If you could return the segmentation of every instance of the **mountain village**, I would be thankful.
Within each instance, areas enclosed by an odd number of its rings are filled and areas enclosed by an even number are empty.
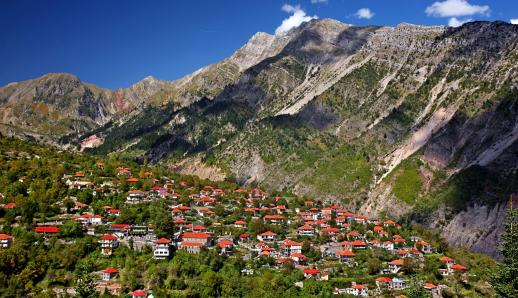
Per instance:
[[[377,256],[381,261],[363,274],[370,274],[375,277],[372,283],[353,282],[347,287],[333,289],[332,293],[337,295],[376,296],[389,293],[393,297],[405,297],[397,295],[412,282],[420,283],[433,297],[439,297],[446,285],[425,280],[412,281],[408,278],[414,269],[424,267],[426,260],[433,260],[440,264],[434,273],[442,278],[464,280],[468,278],[469,268],[457,263],[454,259],[440,253],[438,249],[408,228],[389,218],[375,218],[348,211],[339,204],[329,204],[316,200],[274,196],[258,188],[221,189],[209,184],[193,185],[186,181],[178,181],[165,177],[157,177],[150,171],[135,173],[129,167],[118,166],[114,176],[96,177],[92,168],[63,175],[62,184],[70,191],[74,191],[77,195],[69,198],[73,203],[68,206],[62,201],[57,202],[61,213],[51,221],[39,223],[33,230],[44,243],[55,237],[65,244],[75,240],[61,237],[61,226],[70,220],[80,224],[84,233],[97,238],[97,249],[103,258],[110,258],[122,245],[137,250],[151,250],[153,258],[160,261],[169,259],[181,250],[194,255],[211,249],[229,258],[240,258],[248,264],[261,264],[262,268],[273,270],[288,266],[298,269],[303,273],[304,280],[296,282],[297,287],[304,287],[305,280],[312,279],[325,284],[338,277],[358,275],[354,271],[364,267],[368,256]],[[171,234],[157,236],[154,226],[148,223],[132,224],[122,221],[125,207],[147,204],[162,200],[168,205],[170,215]],[[124,293],[118,278],[119,268],[109,267],[98,271],[95,287],[98,292],[115,295],[128,294],[132,297],[154,297],[152,288],[144,288]],[[124,194],[127,198],[121,206],[104,205],[96,211],[88,204],[80,202],[78,197],[81,192],[89,192],[95,197],[113,193]],[[3,250],[16,242],[16,238],[6,234],[0,234],[0,246]],[[16,204],[4,197],[1,207],[5,211],[18,208]],[[241,275],[253,275],[258,273],[250,266],[241,271]],[[105,166],[103,160],[96,163],[97,171],[103,171]],[[55,290],[62,293],[75,294],[73,288]]]

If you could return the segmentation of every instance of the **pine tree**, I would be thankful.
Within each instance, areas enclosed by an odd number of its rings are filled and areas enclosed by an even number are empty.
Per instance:
[[[512,200],[511,198],[510,207],[507,211],[507,213],[500,245],[500,250],[502,257],[502,263],[500,263],[497,270],[493,274],[491,282],[496,292],[499,297],[518,297],[518,209],[513,208]]]

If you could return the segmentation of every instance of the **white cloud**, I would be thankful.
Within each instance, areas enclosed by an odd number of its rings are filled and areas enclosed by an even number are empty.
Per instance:
[[[458,27],[464,24],[464,23],[472,21],[472,19],[458,19],[455,17],[453,17],[449,19],[448,25],[451,27]]]
[[[518,19],[512,19],[510,20],[511,24],[513,24],[518,25]]]
[[[281,9],[283,11],[292,15],[282,21],[281,25],[276,29],[275,34],[280,34],[280,33],[288,31],[293,28],[297,27],[301,24],[310,20],[319,18],[316,16],[308,16],[305,11],[301,9],[299,5],[293,6],[288,4],[284,4]]]
[[[446,1],[432,3],[432,5],[426,8],[426,14],[430,16],[439,17],[452,17],[469,16],[477,14],[484,15],[490,15],[490,7],[487,5],[474,5],[470,4],[467,0],[444,0]]]
[[[371,19],[374,15],[374,13],[368,8],[362,8],[358,10],[355,15],[357,18],[364,19]]]
[[[313,4],[322,3],[328,3],[328,0],[311,0],[312,5]]]

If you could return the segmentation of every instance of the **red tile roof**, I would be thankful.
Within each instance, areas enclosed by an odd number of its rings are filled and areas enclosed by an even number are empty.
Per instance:
[[[9,235],[5,234],[0,234],[0,239],[4,240],[8,239],[12,239],[13,237]]]
[[[167,244],[171,243],[171,240],[170,240],[166,238],[161,238],[155,241],[156,244]]]
[[[56,226],[38,226],[36,227],[35,228],[35,232],[38,233],[59,233],[59,228]]]
[[[353,252],[349,250],[344,250],[346,251],[340,251],[336,253],[341,256],[353,257],[356,255]]]
[[[147,292],[143,290],[136,290],[134,291],[129,293],[129,295],[139,297],[147,297]]]
[[[104,271],[103,269],[103,273],[118,273],[118,269],[111,267],[106,268]]]
[[[101,239],[99,240],[118,240],[117,236],[116,236],[112,234],[105,234],[99,238]]]
[[[310,269],[306,269],[302,272],[304,272],[304,274],[315,275],[320,273],[320,270],[313,268],[308,268]]]
[[[201,239],[207,239],[211,236],[210,235],[206,233],[196,232],[185,232],[187,233],[183,233],[182,238],[184,239],[188,238]]]

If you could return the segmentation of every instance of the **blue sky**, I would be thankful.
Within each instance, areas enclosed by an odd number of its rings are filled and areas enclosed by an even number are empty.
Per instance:
[[[427,25],[458,25],[467,20],[502,20],[508,22],[515,18],[518,23],[518,1],[512,0],[313,0],[287,1],[259,0],[254,1],[206,0],[172,1],[92,0],[86,1],[46,0],[0,0],[0,60],[0,85],[37,77],[49,72],[67,72],[75,74],[84,81],[108,88],[127,87],[149,75],[166,80],[177,79],[205,65],[216,62],[228,56],[247,41],[255,32],[262,31],[274,34],[288,29],[314,17],[331,18],[358,25],[394,25],[404,22]]]

